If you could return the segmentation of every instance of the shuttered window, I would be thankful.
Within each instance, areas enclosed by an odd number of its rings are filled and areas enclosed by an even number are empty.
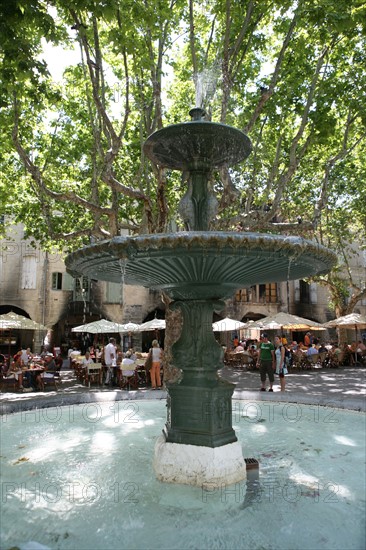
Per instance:
[[[36,289],[37,270],[36,269],[37,265],[36,260],[36,254],[25,254],[22,259],[22,270],[21,285],[21,289]]]

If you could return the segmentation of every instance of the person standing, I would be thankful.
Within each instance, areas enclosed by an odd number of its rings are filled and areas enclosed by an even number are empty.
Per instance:
[[[104,349],[104,358],[107,369],[106,379],[105,381],[105,385],[109,385],[112,381],[114,377],[114,370],[117,365],[117,355],[116,340],[110,337],[108,345]]]
[[[282,345],[280,337],[276,336],[274,340],[275,351],[276,367],[275,371],[278,376],[279,374],[281,391],[285,392],[285,374],[287,374],[287,368],[285,364],[285,349],[284,345]]]
[[[161,348],[160,348],[157,340],[156,339],[152,341],[152,347],[150,351],[152,355],[152,366],[150,370],[150,375],[152,387],[153,390],[157,388],[157,389],[161,389],[161,383],[160,370],[162,358],[163,353]]]
[[[268,339],[268,335],[265,333],[263,333],[261,339],[260,347],[259,363],[261,383],[261,391],[266,391],[266,378],[268,374],[268,376],[270,387],[268,392],[273,392],[274,372],[275,364],[275,360],[274,345]]]
[[[304,339],[304,344],[308,349],[311,345],[311,334],[309,331],[305,334]]]

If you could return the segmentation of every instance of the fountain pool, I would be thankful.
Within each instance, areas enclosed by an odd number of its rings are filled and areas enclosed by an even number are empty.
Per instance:
[[[13,547],[25,548],[27,541],[35,541],[51,549],[140,549],[144,548],[209,549],[359,549],[363,547],[365,538],[365,414],[323,407],[273,402],[253,402],[234,400],[232,407],[233,426],[245,457],[256,457],[260,463],[260,480],[252,479],[248,472],[248,480],[226,486],[203,489],[197,486],[166,484],[156,480],[151,465],[154,445],[166,415],[166,401],[125,401],[76,405],[28,411],[2,417],[3,441],[1,456],[2,505],[0,546],[3,550]]]

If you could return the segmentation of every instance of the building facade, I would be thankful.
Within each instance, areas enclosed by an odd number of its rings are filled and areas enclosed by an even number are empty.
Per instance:
[[[70,330],[75,326],[103,318],[122,323],[132,322],[141,323],[156,316],[164,317],[164,306],[159,292],[136,286],[89,280],[85,277],[73,278],[66,271],[62,255],[42,251],[34,246],[30,239],[25,239],[22,225],[9,226],[6,237],[1,240],[0,253],[0,314],[12,310],[48,327],[50,330],[45,342],[51,345],[60,347],[65,351],[71,346],[80,344],[80,336]],[[335,317],[329,303],[329,296],[326,288],[303,281],[286,281],[281,283],[262,284],[238,290],[233,298],[226,301],[226,311],[217,318],[227,316],[241,321],[255,320],[283,311],[299,315],[322,323]],[[23,345],[38,351],[46,335],[23,331],[21,335],[13,333],[11,337],[16,339],[15,347]],[[356,275],[361,281],[366,278],[366,254],[355,247],[354,253],[350,259]],[[135,334],[122,336],[124,347],[131,345],[144,348],[145,335]],[[9,340],[9,335],[2,333],[0,337],[0,352]],[[366,299],[357,305],[356,311],[366,314]]]

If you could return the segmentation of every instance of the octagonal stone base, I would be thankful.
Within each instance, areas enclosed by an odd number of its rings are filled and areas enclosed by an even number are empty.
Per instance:
[[[156,441],[153,466],[157,479],[164,482],[188,484],[210,489],[232,484],[242,480],[246,479],[246,467],[239,441],[214,448],[202,446],[171,443],[167,442],[162,434]]]

